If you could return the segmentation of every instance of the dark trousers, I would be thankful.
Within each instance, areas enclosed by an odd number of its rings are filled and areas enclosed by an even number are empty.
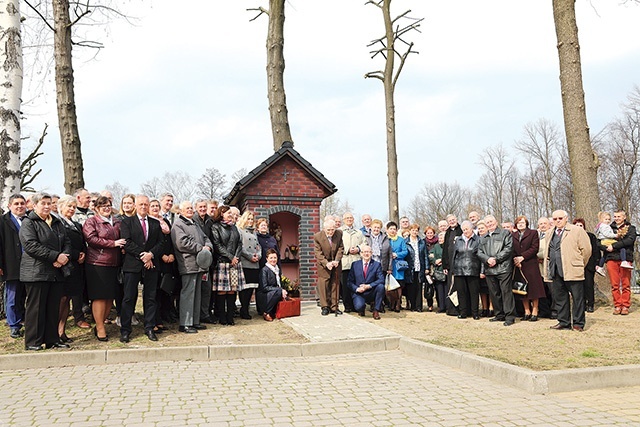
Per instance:
[[[248,288],[239,291],[240,309],[240,314],[247,316],[249,315],[249,308],[251,299],[255,288]]]
[[[364,312],[366,303],[374,302],[374,311],[381,311],[384,298],[385,294],[385,289],[383,285],[378,286],[370,289],[362,293],[350,293],[353,304],[354,310],[357,312]]]
[[[120,316],[121,318],[121,332],[131,333],[132,329],[131,324],[131,320],[134,313],[138,294],[138,284],[143,282],[143,297],[144,325],[145,331],[151,330],[155,327],[157,307],[156,297],[157,291],[158,274],[155,269],[145,270],[142,272],[124,272],[124,282],[123,297]]]
[[[412,272],[405,272],[405,275],[412,274],[412,283],[406,283],[406,295],[408,303],[409,309],[413,311],[422,310],[423,306],[422,291],[422,284],[419,279],[420,275],[419,272],[414,271]]]
[[[347,270],[342,270],[341,279],[342,298],[345,311],[354,311],[354,305],[351,291],[348,286],[347,282],[350,269],[345,269]]]
[[[63,294],[63,282],[25,282],[26,294],[25,329],[25,346],[40,346],[43,344],[50,345],[59,341],[58,329],[59,311],[60,301]]]
[[[200,319],[207,319],[211,317],[211,311],[210,307],[211,305],[212,287],[211,276],[207,273],[207,280],[201,280],[200,287],[201,298],[200,303]],[[199,273],[201,276],[205,273]]]
[[[498,319],[503,319],[509,321],[514,321],[516,316],[515,307],[515,299],[512,292],[511,281],[512,274],[509,272],[496,275],[487,275],[486,278],[489,289],[495,315]]]
[[[439,313],[445,312],[446,310],[447,285],[445,281],[434,281],[434,285],[437,305]]]
[[[585,322],[584,289],[584,281],[566,281],[557,275],[553,277],[552,290],[557,310],[557,318],[558,322],[562,327],[566,327],[577,326],[584,328]],[[571,306],[571,301],[570,294],[573,300],[573,306]]]
[[[72,313],[74,318],[74,322],[77,323],[82,321],[86,321],[85,316],[83,310],[83,299],[82,295],[75,295],[70,298],[72,307]]]
[[[457,292],[459,304],[459,311],[462,316],[478,316],[479,296],[479,277],[475,276],[455,276],[454,281],[454,285]]]
[[[584,292],[585,308],[589,306],[594,306],[595,294],[595,283],[594,279],[595,271],[590,271],[586,269],[585,270]]]

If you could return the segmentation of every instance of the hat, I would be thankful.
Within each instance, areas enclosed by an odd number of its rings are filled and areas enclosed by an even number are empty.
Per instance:
[[[203,269],[208,269],[212,263],[213,259],[212,255],[210,250],[204,249],[203,249],[197,254],[196,258],[196,262],[199,267]]]

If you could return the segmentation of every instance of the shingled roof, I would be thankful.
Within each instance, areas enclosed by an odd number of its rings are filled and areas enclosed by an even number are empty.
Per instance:
[[[331,182],[298,153],[293,147],[293,143],[289,141],[285,141],[277,151],[235,184],[231,191],[224,199],[224,204],[233,204],[237,196],[258,177],[271,167],[274,164],[283,158],[288,157],[297,163],[303,169],[309,173],[313,177],[332,194],[338,190],[332,182]]]

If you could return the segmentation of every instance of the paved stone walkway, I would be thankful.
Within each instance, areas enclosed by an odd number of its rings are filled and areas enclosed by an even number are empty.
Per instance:
[[[449,427],[460,426],[640,426],[640,387],[547,395],[532,395],[397,351],[368,354],[196,362],[192,361],[119,364],[0,372],[0,426],[180,426],[184,425],[213,426],[319,426],[329,425],[378,426],[420,425]],[[617,406],[625,409],[613,411]]]

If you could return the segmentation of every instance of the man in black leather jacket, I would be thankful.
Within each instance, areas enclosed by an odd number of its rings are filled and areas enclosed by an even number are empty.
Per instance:
[[[482,236],[478,254],[484,265],[486,279],[490,290],[495,316],[489,321],[504,321],[504,326],[511,326],[515,321],[515,299],[512,292],[511,283],[513,266],[512,261],[513,245],[511,233],[506,230],[497,227],[498,223],[494,216],[489,215],[484,219],[489,232],[483,238]]]

